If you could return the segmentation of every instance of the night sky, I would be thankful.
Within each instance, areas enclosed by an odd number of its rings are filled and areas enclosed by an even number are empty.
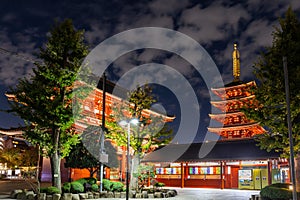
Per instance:
[[[259,53],[264,47],[272,44],[272,33],[274,26],[278,26],[278,18],[283,17],[286,10],[290,5],[300,19],[300,0],[284,1],[261,1],[257,0],[241,1],[230,1],[160,0],[146,1],[126,0],[122,1],[116,0],[97,0],[81,1],[77,0],[55,1],[45,0],[41,1],[33,0],[22,1],[10,0],[2,0],[0,4],[0,48],[13,52],[17,52],[20,56],[15,56],[0,51],[0,110],[9,109],[4,93],[16,85],[19,78],[28,77],[32,71],[33,64],[20,57],[24,57],[35,60],[40,48],[46,40],[47,34],[55,19],[60,21],[66,18],[71,18],[76,28],[85,30],[85,38],[90,50],[94,49],[98,44],[110,37],[127,30],[144,27],[156,27],[167,28],[187,35],[203,46],[216,65],[225,84],[232,81],[232,60],[231,55],[234,43],[237,42],[241,57],[241,80],[246,81],[253,80],[252,67],[257,60]],[[194,123],[199,126],[194,141],[202,141],[206,133],[209,120],[208,115],[211,111],[209,89],[205,81],[189,62],[176,54],[157,49],[139,49],[118,57],[107,70],[108,80],[115,82],[127,72],[137,66],[149,63],[157,63],[169,66],[176,70],[186,78],[192,87],[197,97],[199,104],[197,108],[200,114],[200,120]],[[154,84],[154,92],[158,99],[158,103],[154,106],[170,115],[176,115],[176,121],[170,125],[174,128],[175,135],[180,126],[181,120],[180,102],[170,88]],[[0,111],[0,128],[17,127],[22,124],[21,119]],[[167,78],[159,73],[152,73],[158,83],[160,79]],[[180,138],[175,142],[184,142]],[[185,130],[187,134],[195,134]]]

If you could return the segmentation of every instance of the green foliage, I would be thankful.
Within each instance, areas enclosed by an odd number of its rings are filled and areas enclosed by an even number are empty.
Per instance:
[[[281,188],[289,189],[290,185],[289,183],[275,183],[268,186],[272,187]]]
[[[97,179],[93,177],[88,177],[90,178],[84,178],[86,179],[88,183],[92,185],[97,183]]]
[[[71,183],[69,182],[65,182],[62,187],[62,192],[66,193],[70,193],[71,189]]]
[[[119,192],[123,191],[124,185],[123,183],[119,182],[112,181],[114,182],[110,182],[112,183],[111,190],[114,191]]]
[[[34,148],[32,149],[21,149],[17,147],[13,147],[15,148],[11,148],[1,149],[0,152],[0,162],[5,163],[7,163],[7,167],[12,168],[16,167],[14,166],[23,167],[32,167],[37,165],[38,155],[38,150]]]
[[[133,173],[133,176],[137,178],[138,178],[138,182],[140,187],[145,187],[143,186],[147,185],[148,179],[151,179],[155,177],[155,175],[154,171],[153,166],[149,165],[139,165],[137,171],[137,173]]]
[[[104,190],[109,191],[113,190],[112,189],[112,182],[111,181],[107,179],[103,179],[103,182],[102,182]]]
[[[88,183],[88,180],[85,178],[81,178],[77,180],[74,182],[78,182],[83,185],[84,183]]]
[[[91,178],[95,172],[99,169],[99,162],[98,160],[99,156],[100,142],[99,144],[100,132],[100,128],[102,127],[96,126],[89,126],[89,127],[85,129],[83,133],[81,135],[81,141],[75,146],[74,147],[72,151],[66,159],[66,166],[68,167],[84,169],[89,169],[90,173]],[[109,167],[117,167],[119,166],[119,162],[117,156],[117,151],[110,141],[105,141],[104,144],[105,149],[108,154],[109,158]]]
[[[71,183],[71,193],[80,193],[84,192],[84,187],[80,182],[74,181],[72,182]]]
[[[92,186],[92,191],[97,192],[99,191],[99,186],[96,184],[92,184],[91,188]]]
[[[49,156],[59,149],[60,153],[63,157],[69,153],[72,144],[77,143],[76,137],[70,129],[74,121],[72,109],[72,101],[73,93],[72,88],[82,61],[88,52],[86,46],[83,41],[83,31],[79,31],[75,30],[71,20],[65,20],[64,22],[55,25],[52,29],[45,47],[40,50],[39,58],[42,60],[42,63],[35,63],[36,67],[33,72],[33,74],[29,79],[25,78],[20,80],[16,88],[10,90],[15,97],[15,101],[10,101],[12,111],[16,113],[26,122],[28,128],[25,132],[25,137],[33,144],[39,144],[46,153]],[[59,139],[53,141],[53,139],[57,134]]]
[[[156,182],[154,185],[155,187],[159,187],[160,188],[165,186],[165,183],[160,182]]]
[[[267,200],[287,200],[292,199],[292,191],[288,189],[289,184],[273,184],[268,186],[267,186],[262,189],[261,188],[260,194],[262,198],[262,199]]]
[[[11,148],[7,149],[4,149],[0,150],[0,162],[5,163],[7,163],[7,167],[9,167],[13,168],[17,165],[18,167],[21,163],[22,165],[21,154],[21,149],[17,148]]]
[[[64,183],[62,187],[62,191],[66,193],[72,192],[73,193],[79,193],[83,191],[84,191],[84,185],[86,184],[90,184],[91,188],[93,191],[97,191],[98,185],[96,184],[97,180],[98,179],[91,177],[93,178],[88,177],[90,178],[82,178],[72,182],[71,183],[69,182]]]
[[[57,187],[51,186],[47,188],[47,194],[59,194],[60,192],[60,191]]]
[[[109,130],[107,137],[117,143],[118,146],[127,146],[127,131],[124,131],[124,127],[120,127],[120,126],[117,122],[124,120],[130,121],[131,118],[139,119],[139,125],[131,125],[130,146],[134,151],[134,154],[142,157],[146,153],[161,145],[168,144],[172,137],[172,130],[168,128],[163,119],[161,115],[154,115],[146,116],[142,115],[142,111],[146,109],[150,109],[152,104],[156,102],[152,94],[152,89],[148,84],[142,87],[140,86],[128,94],[129,98],[128,102],[123,102],[113,107],[113,113],[107,123],[106,126]],[[130,116],[127,114],[130,113]]]
[[[41,47],[38,57],[42,62],[35,62],[35,67],[31,76],[20,79],[15,88],[11,88],[10,94],[14,95],[14,100],[10,102],[11,112],[15,113],[23,119],[26,125],[24,137],[34,145],[38,144],[45,155],[51,158],[51,166],[54,174],[58,174],[60,177],[53,177],[54,185],[61,189],[61,179],[58,166],[62,158],[68,155],[71,150],[72,146],[78,143],[78,136],[71,128],[78,114],[73,112],[81,113],[78,105],[71,104],[74,96],[82,99],[87,96],[90,87],[88,86],[84,89],[75,88],[74,84],[77,78],[77,74],[81,66],[82,61],[88,53],[87,47],[84,43],[84,32],[76,30],[73,25],[71,20],[66,20],[61,23],[57,23],[50,31],[46,44]]]
[[[300,23],[293,11],[289,8],[285,15],[285,18],[279,20],[280,24],[280,27],[276,27],[273,33],[273,42],[271,47],[266,47],[265,51],[261,54],[260,58],[256,64],[254,73],[259,81],[258,87],[253,89],[256,98],[257,108],[255,109],[244,109],[246,115],[250,118],[260,122],[262,126],[266,127],[267,133],[260,136],[258,138],[261,148],[266,149],[269,151],[273,149],[277,151],[283,151],[283,156],[289,156],[289,142],[287,124],[285,87],[283,65],[283,56],[286,56],[289,76],[290,98],[291,117],[293,133],[294,147],[295,152],[298,153],[300,149],[300,107],[300,96],[299,92],[300,88],[300,33]]]
[[[90,184],[91,185],[96,183],[97,181],[97,179],[93,177],[85,177],[87,178],[83,178],[76,180],[76,182],[80,182],[82,185],[86,183]]]
[[[42,193],[51,194],[59,194],[60,192],[60,191],[57,187],[51,186],[50,187],[44,188],[40,188],[40,192]]]

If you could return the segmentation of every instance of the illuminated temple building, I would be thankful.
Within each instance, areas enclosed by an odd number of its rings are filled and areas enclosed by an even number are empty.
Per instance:
[[[82,114],[84,117],[79,120],[77,120],[73,126],[77,133],[81,133],[90,125],[98,126],[102,126],[102,118],[104,113],[106,117],[110,116],[113,111],[112,106],[120,104],[126,99],[128,91],[122,88],[117,86],[110,81],[106,81],[105,88],[106,86],[105,99],[105,111],[103,112],[103,82],[103,77],[99,81],[97,88],[90,92],[87,98],[83,101],[81,105],[82,109]],[[106,168],[104,174],[105,172],[105,178],[109,179],[118,180],[124,180],[126,173],[126,148],[115,145],[117,155],[118,155],[119,164],[119,168]],[[61,174],[62,182],[66,182],[70,180],[76,180],[83,177],[89,177],[89,172],[87,169],[83,169],[69,168],[64,166],[65,160],[62,160],[61,167]],[[51,175],[50,158],[43,158],[40,164],[42,166],[41,169],[40,178],[42,182],[51,182]],[[4,135],[11,138],[11,140],[16,140],[20,138],[24,140],[22,136],[23,132],[21,128],[13,128],[8,130],[4,129],[0,129],[0,136]],[[169,116],[164,115],[152,110],[145,109],[141,112],[144,117],[157,116],[161,117],[165,122],[169,122],[173,121],[175,117]],[[15,101],[15,97],[10,94],[6,94],[9,100]],[[2,137],[0,137],[0,150],[3,145]],[[119,95],[120,96],[116,96],[115,93]],[[0,172],[1,170],[1,163],[0,165]],[[81,83],[77,83],[80,85]]]
[[[227,188],[252,189],[259,189],[272,183],[289,181],[289,177],[288,164],[286,159],[280,159],[280,153],[273,151],[269,152],[260,149],[253,137],[256,135],[264,133],[265,130],[259,123],[247,118],[245,114],[242,112],[242,108],[251,108],[255,107],[254,96],[251,92],[251,88],[256,86],[255,80],[245,83],[240,80],[240,54],[235,43],[232,54],[233,64],[233,81],[222,88],[211,88],[212,91],[220,100],[212,100],[211,105],[218,109],[219,112],[209,115],[211,119],[221,124],[215,127],[208,127],[208,131],[220,136],[219,141],[205,141],[204,143],[182,144],[169,144],[168,148],[174,151],[177,149],[187,149],[181,156],[174,161],[168,155],[164,155],[154,152],[149,154],[145,157],[144,162],[150,162],[155,164],[156,180],[163,182],[168,186],[184,187]],[[199,157],[202,146],[210,144],[215,147],[204,157]]]

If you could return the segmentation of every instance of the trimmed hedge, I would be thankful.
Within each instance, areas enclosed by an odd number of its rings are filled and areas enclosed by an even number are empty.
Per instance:
[[[293,191],[289,190],[289,184],[285,183],[275,183],[277,184],[272,184],[261,189],[260,194],[263,200],[287,200],[292,199],[292,192]]]
[[[83,178],[79,179],[70,183],[70,182],[63,183],[62,190],[64,193],[79,193],[88,191],[92,191],[96,192],[99,190],[99,186],[97,184],[97,179],[95,178]],[[107,191],[113,191],[111,192],[117,191],[115,192],[120,192],[124,191],[124,184],[121,182],[111,181],[107,179],[103,179],[103,189]]]
[[[63,184],[62,188],[62,192],[66,193],[70,193],[71,189],[71,183],[69,182],[67,182]]]
[[[92,189],[93,192],[98,192],[99,190],[99,186],[96,184],[92,184],[91,188],[92,186]]]
[[[88,183],[88,180],[85,178],[81,178],[73,182],[78,182],[82,184],[83,186],[84,183]]]
[[[82,182],[73,181],[75,182],[71,182],[71,188],[70,192],[73,193],[83,193],[84,191],[84,186],[80,183]]]
[[[88,183],[92,185],[97,183],[97,179],[93,177],[89,177],[91,178],[84,178],[86,179]]]
[[[40,188],[40,192],[43,193],[49,194],[50,195],[55,194],[59,194],[60,192],[58,188],[53,186],[49,186],[51,187],[44,188]]]
[[[111,181],[107,179],[103,179],[102,185],[103,183],[103,188],[108,191],[111,191],[112,189],[112,182]]]
[[[156,187],[164,187],[165,185],[165,183],[161,182],[157,182],[153,185]]]
[[[112,182],[111,190],[114,191],[118,192],[122,192],[124,188],[124,184],[120,182]]]

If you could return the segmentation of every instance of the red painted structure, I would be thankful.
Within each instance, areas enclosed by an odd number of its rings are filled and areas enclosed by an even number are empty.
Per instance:
[[[286,177],[282,177],[282,171],[288,171],[286,159],[279,159],[280,155],[278,152],[269,152],[259,149],[256,142],[251,138],[256,135],[265,133],[265,129],[259,125],[259,123],[247,118],[241,110],[242,107],[251,108],[255,108],[255,97],[251,92],[251,88],[256,86],[254,81],[244,83],[239,79],[240,73],[240,68],[239,53],[235,43],[233,54],[233,71],[234,81],[221,88],[211,88],[212,92],[218,96],[220,100],[210,101],[214,107],[218,108],[220,112],[216,114],[210,114],[211,119],[220,122],[223,126],[215,127],[208,127],[209,131],[220,136],[221,140],[219,140],[209,154],[203,158],[199,158],[198,152],[203,143],[187,144],[181,144],[189,146],[186,152],[179,158],[174,161],[166,155],[160,155],[155,152],[151,153],[145,157],[144,162],[150,162],[155,163],[155,171],[157,180],[164,183],[168,186],[183,187],[226,188],[255,189],[259,189],[271,183],[287,181],[289,172],[284,173]],[[172,144],[171,149],[175,151],[180,148],[180,144]],[[204,141],[206,143],[215,141]]]

